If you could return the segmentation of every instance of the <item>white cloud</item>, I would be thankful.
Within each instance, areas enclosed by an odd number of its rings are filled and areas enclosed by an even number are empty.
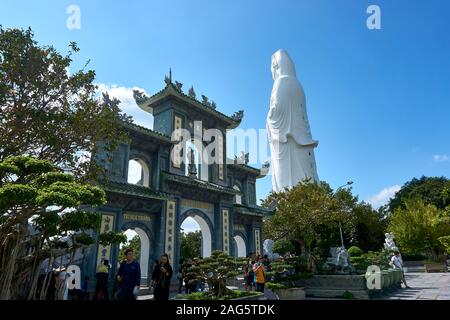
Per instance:
[[[102,83],[97,83],[98,91],[102,93],[107,91],[111,98],[118,98],[121,102],[119,105],[123,112],[133,117],[134,123],[145,127],[151,129],[153,128],[153,116],[139,108],[134,99],[133,94],[133,90],[139,90],[145,92],[145,90],[141,88],[137,87],[132,87],[132,88],[121,86],[114,84],[111,85]]]
[[[392,185],[394,186],[387,187],[383,189],[378,193],[374,195],[367,198],[367,202],[371,204],[376,208],[377,208],[388,203],[388,202],[395,194],[397,192],[401,189],[401,186],[397,185]]]
[[[433,160],[436,162],[443,162],[450,161],[450,156],[444,154],[440,155],[439,154],[435,154],[434,156],[433,154]]]

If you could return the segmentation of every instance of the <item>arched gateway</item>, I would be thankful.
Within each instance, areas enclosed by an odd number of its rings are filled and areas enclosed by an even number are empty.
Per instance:
[[[193,217],[200,226],[202,233],[202,256],[209,256],[213,250],[221,250],[235,256],[243,256],[250,252],[262,253],[262,220],[270,211],[256,205],[256,179],[262,177],[261,170],[250,166],[246,163],[237,162],[226,158],[226,130],[236,128],[241,121],[244,112],[237,112],[231,117],[221,113],[206,100],[200,101],[196,99],[194,93],[185,94],[179,84],[175,85],[169,75],[164,89],[149,97],[140,92],[135,92],[135,99],[140,108],[154,115],[154,131],[134,124],[122,123],[130,138],[129,141],[121,144],[111,153],[99,148],[95,158],[106,167],[107,179],[101,182],[107,194],[107,204],[96,209],[102,216],[101,232],[134,229],[140,237],[142,245],[140,261],[143,279],[148,278],[154,261],[163,253],[168,253],[173,266],[177,269],[179,258],[179,238],[180,226],[187,217]],[[187,129],[192,135],[213,128],[222,134],[215,137],[216,146],[214,157],[222,160],[211,164],[200,163],[200,174],[193,175],[194,167],[186,171],[187,161],[176,161],[176,155],[180,153],[180,145],[170,139],[174,129]],[[112,262],[112,272],[116,273],[118,261],[123,257],[118,257],[119,246],[105,247],[100,245],[90,252],[82,269],[86,276],[93,280],[96,267],[104,258]],[[140,177],[138,172],[133,184],[128,182],[129,160],[136,160],[142,167]],[[178,158],[190,161],[182,155]]]

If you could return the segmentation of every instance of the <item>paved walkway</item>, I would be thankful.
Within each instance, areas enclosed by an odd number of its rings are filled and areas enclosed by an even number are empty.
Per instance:
[[[399,289],[389,295],[381,298],[385,300],[450,300],[450,273],[406,273],[406,283],[412,288],[405,288]]]

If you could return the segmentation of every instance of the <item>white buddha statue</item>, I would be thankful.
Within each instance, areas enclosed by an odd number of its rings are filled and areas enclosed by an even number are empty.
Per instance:
[[[313,140],[311,133],[306,110],[306,101],[304,91],[296,76],[295,66],[288,54],[285,50],[278,50],[272,57],[272,63],[271,68],[274,82],[270,102],[270,108],[267,119],[267,128],[269,139],[271,153],[272,175],[272,185],[275,192],[282,191],[285,187],[290,188],[294,186],[306,178],[318,181],[314,152],[314,148],[318,146],[318,141]]]

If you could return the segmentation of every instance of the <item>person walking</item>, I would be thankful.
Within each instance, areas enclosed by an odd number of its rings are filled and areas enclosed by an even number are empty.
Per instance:
[[[265,273],[262,256],[258,255],[255,263],[253,267],[254,273],[255,273],[256,291],[258,291],[264,293],[265,281]]]
[[[109,264],[109,260],[104,260],[102,265],[99,266],[97,272],[95,276],[97,283],[96,281],[96,286],[94,300],[109,300],[108,286],[109,274],[110,267]]]
[[[400,255],[399,251],[394,251],[394,254],[391,259],[390,264],[391,265],[395,268],[393,269],[400,269],[400,270],[402,274],[402,281],[405,286],[405,288],[410,288],[407,284],[405,278],[403,266],[403,262],[400,256]]]
[[[184,259],[181,259],[180,261],[178,270],[177,275],[176,274],[179,283],[178,284],[178,293],[181,294],[182,292],[183,283],[185,278],[185,263]]]
[[[172,278],[173,272],[172,268],[169,262],[169,258],[167,254],[163,254],[161,257],[160,262],[155,268],[152,274],[152,278],[155,282],[154,296],[154,300],[168,300],[169,298],[171,278]]]
[[[121,262],[118,271],[117,275],[117,279],[119,291],[117,296],[118,300],[136,300],[136,296],[139,291],[141,276],[141,272],[139,263],[134,260],[133,250],[128,248],[125,252],[125,260]]]

